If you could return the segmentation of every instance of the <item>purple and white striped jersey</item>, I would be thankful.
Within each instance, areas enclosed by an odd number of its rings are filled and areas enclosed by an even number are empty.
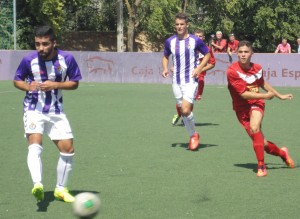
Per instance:
[[[206,45],[202,40],[195,36],[191,34],[186,38],[184,39],[179,39],[177,35],[172,36],[166,40],[164,50],[164,57],[168,57],[172,54],[173,63],[174,67],[173,76],[173,83],[180,84],[184,84],[191,83],[195,82],[196,79],[192,77],[192,71],[197,67],[198,55],[199,52],[205,56],[209,51]]]
[[[37,51],[31,53],[24,57],[19,65],[14,77],[14,80],[21,81],[25,81],[30,84],[32,81],[43,82],[47,80],[58,82],[62,82],[67,80],[72,81],[78,81],[82,79],[81,73],[77,63],[73,56],[70,54],[61,50],[57,50],[57,55],[50,60],[45,61],[40,58]],[[63,113],[63,105],[62,90],[58,89],[48,91],[27,91],[24,100],[24,112],[29,110],[32,111],[37,111],[45,114],[52,113],[58,114]]]

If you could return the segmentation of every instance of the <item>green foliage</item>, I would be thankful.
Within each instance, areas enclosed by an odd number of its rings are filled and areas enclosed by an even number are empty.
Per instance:
[[[11,1],[7,0],[2,0],[0,3],[0,21],[1,19],[0,28],[0,49],[13,49],[14,42],[13,41],[13,5]]]
[[[294,49],[296,45],[296,38],[299,37],[300,29],[300,0],[271,0],[267,1],[261,0],[206,0],[196,1],[189,0],[186,11],[190,18],[190,30],[191,32],[198,28],[204,29],[207,35],[214,34],[217,30],[221,30],[225,38],[229,33],[234,32],[239,40],[246,39],[254,43],[255,50],[259,52],[274,52],[275,48],[280,41],[282,37],[286,37]],[[18,34],[17,39],[19,48],[24,49],[30,49],[34,48],[32,31],[35,26],[43,24],[47,24],[52,25],[59,36],[68,31],[116,31],[117,20],[116,5],[116,1],[106,0],[27,0],[25,1],[17,1],[17,24]],[[135,33],[144,32],[148,35],[150,41],[159,44],[167,37],[174,33],[174,15],[182,10],[182,0],[144,0],[136,7],[137,15],[136,13]],[[3,3],[12,3],[8,0],[2,0],[0,3],[0,13],[1,18],[8,18],[6,22],[1,22],[0,42],[0,46],[7,45],[11,45],[12,19],[9,19],[8,8],[3,7]],[[129,16],[124,5],[124,32],[127,31],[128,20]],[[133,6],[135,1],[130,1]]]
[[[144,15],[144,19],[141,20],[141,26],[140,30],[145,31],[149,37],[149,39],[153,41],[157,41],[161,42],[161,40],[174,33],[174,15],[181,10],[179,6],[181,1],[177,0],[154,0],[150,1],[145,1],[142,5],[143,11],[147,12],[148,16]]]

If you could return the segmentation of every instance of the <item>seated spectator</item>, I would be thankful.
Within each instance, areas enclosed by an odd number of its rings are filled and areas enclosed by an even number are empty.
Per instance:
[[[282,38],[282,43],[278,45],[276,51],[275,49],[275,53],[291,53],[291,47],[289,43],[287,43],[287,39],[286,38]]]
[[[228,55],[232,56],[232,54],[237,52],[237,48],[238,48],[239,41],[235,39],[235,34],[233,33],[232,32],[229,36],[229,40],[227,46],[227,51]]]
[[[222,38],[222,33],[221,31],[217,31],[216,34],[216,39],[212,40],[211,45],[214,53],[226,53],[227,49],[226,51],[226,44],[227,44],[225,39]]]

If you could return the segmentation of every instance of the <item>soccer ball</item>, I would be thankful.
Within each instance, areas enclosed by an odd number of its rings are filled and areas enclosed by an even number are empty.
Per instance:
[[[99,212],[101,203],[100,199],[96,194],[89,192],[82,192],[84,193],[79,193],[79,194],[75,196],[75,200],[72,204],[73,210],[74,215],[80,218],[93,218]]]

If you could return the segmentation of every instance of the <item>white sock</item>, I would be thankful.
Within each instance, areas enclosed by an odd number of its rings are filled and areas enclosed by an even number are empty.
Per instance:
[[[60,155],[57,166],[57,181],[56,188],[61,189],[65,188],[67,184],[69,176],[72,170],[73,163],[73,159],[74,153],[70,154],[60,152]]]
[[[193,113],[192,111],[189,116],[185,117],[185,116],[182,117],[184,121],[185,126],[190,136],[191,137],[194,133],[195,135],[195,125]]]
[[[37,144],[32,144],[28,146],[28,151],[27,162],[28,166],[31,176],[33,183],[34,184],[38,183],[42,181],[42,167],[41,154],[43,149],[41,145]]]

